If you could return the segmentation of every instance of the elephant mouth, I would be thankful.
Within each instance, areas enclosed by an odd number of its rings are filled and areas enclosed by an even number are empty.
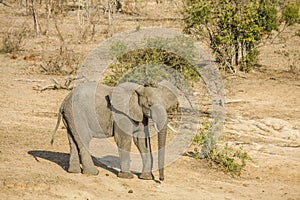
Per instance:
[[[147,112],[145,112],[145,116],[148,118],[151,118],[152,120],[151,112],[149,111]]]

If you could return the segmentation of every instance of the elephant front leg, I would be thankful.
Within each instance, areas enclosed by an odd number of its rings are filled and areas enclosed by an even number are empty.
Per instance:
[[[143,164],[143,169],[141,174],[139,177],[140,179],[149,180],[153,180],[154,178],[153,173],[152,175],[153,160],[150,143],[150,138],[146,136],[144,132],[138,132],[134,134],[134,142],[140,152]]]
[[[119,155],[120,159],[120,167],[121,171],[118,173],[118,177],[121,178],[125,178],[130,179],[134,177],[130,171],[130,157],[131,143],[132,137],[128,134],[124,133],[116,124],[114,124],[115,140],[117,144],[118,148]]]

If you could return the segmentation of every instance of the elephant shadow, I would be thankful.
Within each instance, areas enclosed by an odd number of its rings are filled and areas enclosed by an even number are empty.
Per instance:
[[[52,162],[55,163],[61,167],[66,171],[68,170],[69,164],[70,154],[65,153],[48,151],[38,150],[31,150],[33,151],[28,151],[28,154],[32,156],[38,162],[40,162],[39,158],[40,159],[44,159]],[[120,168],[120,162],[119,157],[113,156],[106,156],[101,158],[97,158],[93,156],[92,158],[95,165],[95,166],[100,167],[113,173],[116,175],[118,174],[118,170],[114,169],[116,168]]]

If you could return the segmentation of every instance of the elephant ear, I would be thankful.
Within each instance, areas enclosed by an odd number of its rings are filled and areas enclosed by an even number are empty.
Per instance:
[[[158,87],[161,88],[162,93],[164,98],[165,108],[168,109],[171,107],[175,106],[178,102],[179,95],[180,93],[177,87],[175,86],[170,82],[166,80],[164,80],[158,83]]]
[[[114,108],[119,111],[127,115],[132,119],[139,122],[143,120],[143,116],[142,107],[139,105],[138,100],[138,96],[136,92],[137,89],[142,86],[135,83],[130,82],[126,82],[117,86],[113,91],[111,98],[111,103]]]

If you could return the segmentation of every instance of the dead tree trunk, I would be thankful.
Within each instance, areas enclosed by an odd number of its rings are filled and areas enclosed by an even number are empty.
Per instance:
[[[32,0],[32,11],[34,23],[35,34],[36,38],[39,34],[40,32],[40,29],[37,16],[35,5],[35,0]]]
[[[113,15],[112,17],[113,13],[113,6],[115,2],[115,0],[109,0],[108,3],[108,32],[110,35],[113,34],[113,24],[112,19],[113,21]]]

